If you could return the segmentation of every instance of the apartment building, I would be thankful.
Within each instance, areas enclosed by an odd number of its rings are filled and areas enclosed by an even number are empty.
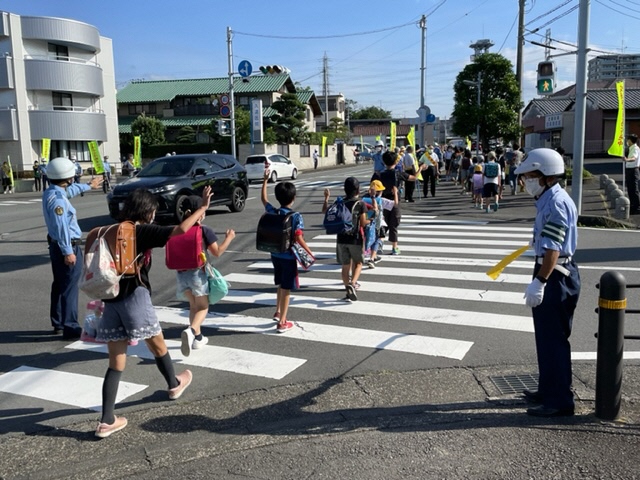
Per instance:
[[[50,158],[76,156],[81,162],[90,160],[87,141],[98,141],[102,154],[117,159],[119,154],[119,144],[116,93],[112,43],[111,39],[100,36],[97,27],[70,19],[47,17],[22,16],[0,10],[0,159],[10,158],[15,171],[29,170],[34,160],[42,156],[42,138],[51,139]]]

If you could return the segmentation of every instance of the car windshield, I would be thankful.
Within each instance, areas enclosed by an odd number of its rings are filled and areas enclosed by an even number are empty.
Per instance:
[[[192,168],[194,161],[193,157],[184,158],[164,157],[156,160],[149,164],[138,173],[137,177],[150,177],[165,176],[174,177],[186,175]]]

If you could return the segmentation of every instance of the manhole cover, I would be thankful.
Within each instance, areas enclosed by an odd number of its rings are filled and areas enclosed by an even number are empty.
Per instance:
[[[529,390],[536,391],[538,386],[538,375],[526,374],[521,375],[517,375],[497,376],[489,377],[492,382],[500,392],[502,395],[521,393],[526,389]]]

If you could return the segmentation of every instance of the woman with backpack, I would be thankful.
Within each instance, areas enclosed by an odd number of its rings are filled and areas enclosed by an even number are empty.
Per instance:
[[[107,344],[109,356],[109,367],[105,375],[102,391],[102,416],[95,432],[96,437],[105,438],[127,426],[127,420],[123,417],[116,417],[114,413],[116,397],[121,377],[126,365],[128,342],[132,340],[144,340],[149,350],[153,355],[158,369],[167,382],[169,400],[176,400],[181,396],[192,381],[192,373],[188,369],[176,375],[151,298],[151,289],[149,278],[152,248],[163,248],[171,237],[184,234],[203,217],[210,204],[211,189],[208,185],[203,191],[201,207],[196,210],[178,226],[161,226],[154,224],[158,201],[147,189],[137,189],[124,201],[123,219],[133,222],[135,226],[136,255],[141,257],[137,274],[124,276],[120,279],[118,296],[112,299],[105,300],[105,309],[97,331],[96,340]]]

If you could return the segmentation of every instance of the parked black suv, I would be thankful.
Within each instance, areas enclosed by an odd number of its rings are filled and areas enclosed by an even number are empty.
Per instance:
[[[107,196],[110,214],[114,219],[119,220],[125,198],[136,189],[145,188],[155,195],[159,203],[156,217],[172,217],[176,222],[181,222],[184,216],[184,201],[190,195],[201,195],[205,185],[211,185],[213,193],[210,206],[226,205],[233,212],[238,212],[244,209],[248,191],[248,182],[245,168],[239,164],[233,156],[220,154],[185,154],[157,158],[145,167],[135,176],[116,186]]]

